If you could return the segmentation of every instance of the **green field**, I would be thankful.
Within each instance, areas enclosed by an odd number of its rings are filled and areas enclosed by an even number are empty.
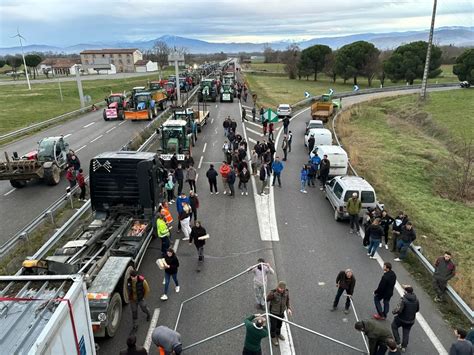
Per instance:
[[[28,90],[27,85],[0,85],[0,95],[4,103],[0,112],[0,134],[15,130],[80,108],[80,103],[77,89],[77,85],[75,81],[60,82],[63,96],[63,102],[60,98],[59,85],[57,81],[38,84],[32,81],[32,91]],[[111,92],[121,92],[130,90],[134,86],[146,85],[148,80],[153,79],[158,79],[158,73],[143,76],[120,79],[92,80],[83,80],[82,82],[84,95],[91,95],[91,103],[97,103],[101,101]],[[172,71],[163,71],[163,77],[167,77]]]
[[[337,129],[358,173],[368,179],[374,186],[380,199],[392,214],[401,209],[405,211],[413,222],[418,232],[417,244],[422,246],[426,255],[432,260],[447,250],[452,251],[458,268],[457,276],[451,283],[470,305],[474,305],[472,286],[474,279],[474,247],[473,243],[474,219],[474,206],[473,195],[463,201],[454,201],[445,194],[456,182],[454,174],[446,164],[447,159],[456,159],[458,150],[466,140],[474,141],[474,90],[458,90],[453,91],[430,93],[428,103],[424,106],[418,106],[417,95],[413,95],[376,101],[358,106],[342,117]]]
[[[266,68],[267,72],[258,73],[254,71],[246,74],[246,78],[253,91],[258,93],[258,105],[262,105],[266,107],[276,107],[281,103],[288,103],[293,104],[304,99],[304,92],[306,91],[313,95],[319,95],[327,92],[331,88],[336,92],[345,92],[353,90],[352,80],[348,80],[345,85],[339,77],[334,84],[330,78],[323,74],[318,74],[318,81],[314,81],[312,77],[308,80],[304,79],[300,80],[290,80],[281,74],[270,75],[268,72],[274,72],[278,65],[283,69],[283,64],[267,63],[258,63],[250,65],[252,69],[261,68]],[[430,79],[429,83],[457,82],[457,78],[452,73],[452,65],[442,66],[443,72],[438,78]],[[367,79],[363,77],[358,77],[358,84],[361,90],[369,88]],[[385,86],[404,85],[402,82],[393,83],[386,79]],[[372,81],[372,88],[380,87],[380,81],[375,79]],[[421,81],[419,80],[414,82],[418,85]]]

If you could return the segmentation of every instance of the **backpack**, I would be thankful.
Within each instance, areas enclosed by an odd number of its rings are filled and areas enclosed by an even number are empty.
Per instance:
[[[174,184],[171,180],[167,180],[169,181],[165,184],[165,189],[168,190],[172,190],[174,188]]]

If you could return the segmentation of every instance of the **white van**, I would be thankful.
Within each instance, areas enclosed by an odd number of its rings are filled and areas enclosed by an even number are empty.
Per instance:
[[[316,146],[316,144],[314,150],[310,154],[310,159],[315,155],[316,151],[321,159],[326,154],[330,162],[330,168],[329,175],[330,177],[337,176],[343,176],[347,175],[348,165],[348,156],[346,152],[342,147],[335,145],[324,145]]]
[[[329,129],[321,128],[312,128],[311,130],[310,128],[304,138],[305,142],[305,146],[308,146],[308,141],[310,136],[313,135],[315,139],[315,142],[314,147],[322,145],[332,145],[332,134],[330,130]]]

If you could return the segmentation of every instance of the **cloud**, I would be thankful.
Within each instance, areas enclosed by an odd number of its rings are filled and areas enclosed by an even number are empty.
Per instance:
[[[262,0],[212,0],[193,1],[189,0],[166,1],[162,0],[68,0],[1,0],[0,5],[0,46],[13,46],[17,44],[15,40],[10,38],[16,31],[17,25],[29,44],[38,43],[54,45],[70,45],[82,43],[153,39],[165,34],[170,34],[216,42],[246,41],[267,42],[284,39],[299,40],[325,36],[372,32],[382,32],[425,29],[429,27],[433,0],[334,0],[324,6],[321,2],[304,0],[296,1]],[[473,4],[471,0],[446,0],[438,4],[436,26],[473,26]]]

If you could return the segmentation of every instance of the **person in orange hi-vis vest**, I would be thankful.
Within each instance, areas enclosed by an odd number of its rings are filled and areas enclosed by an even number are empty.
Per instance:
[[[173,222],[173,218],[169,210],[169,206],[167,202],[165,201],[161,203],[161,208],[160,213],[164,218],[167,225],[169,225]]]

